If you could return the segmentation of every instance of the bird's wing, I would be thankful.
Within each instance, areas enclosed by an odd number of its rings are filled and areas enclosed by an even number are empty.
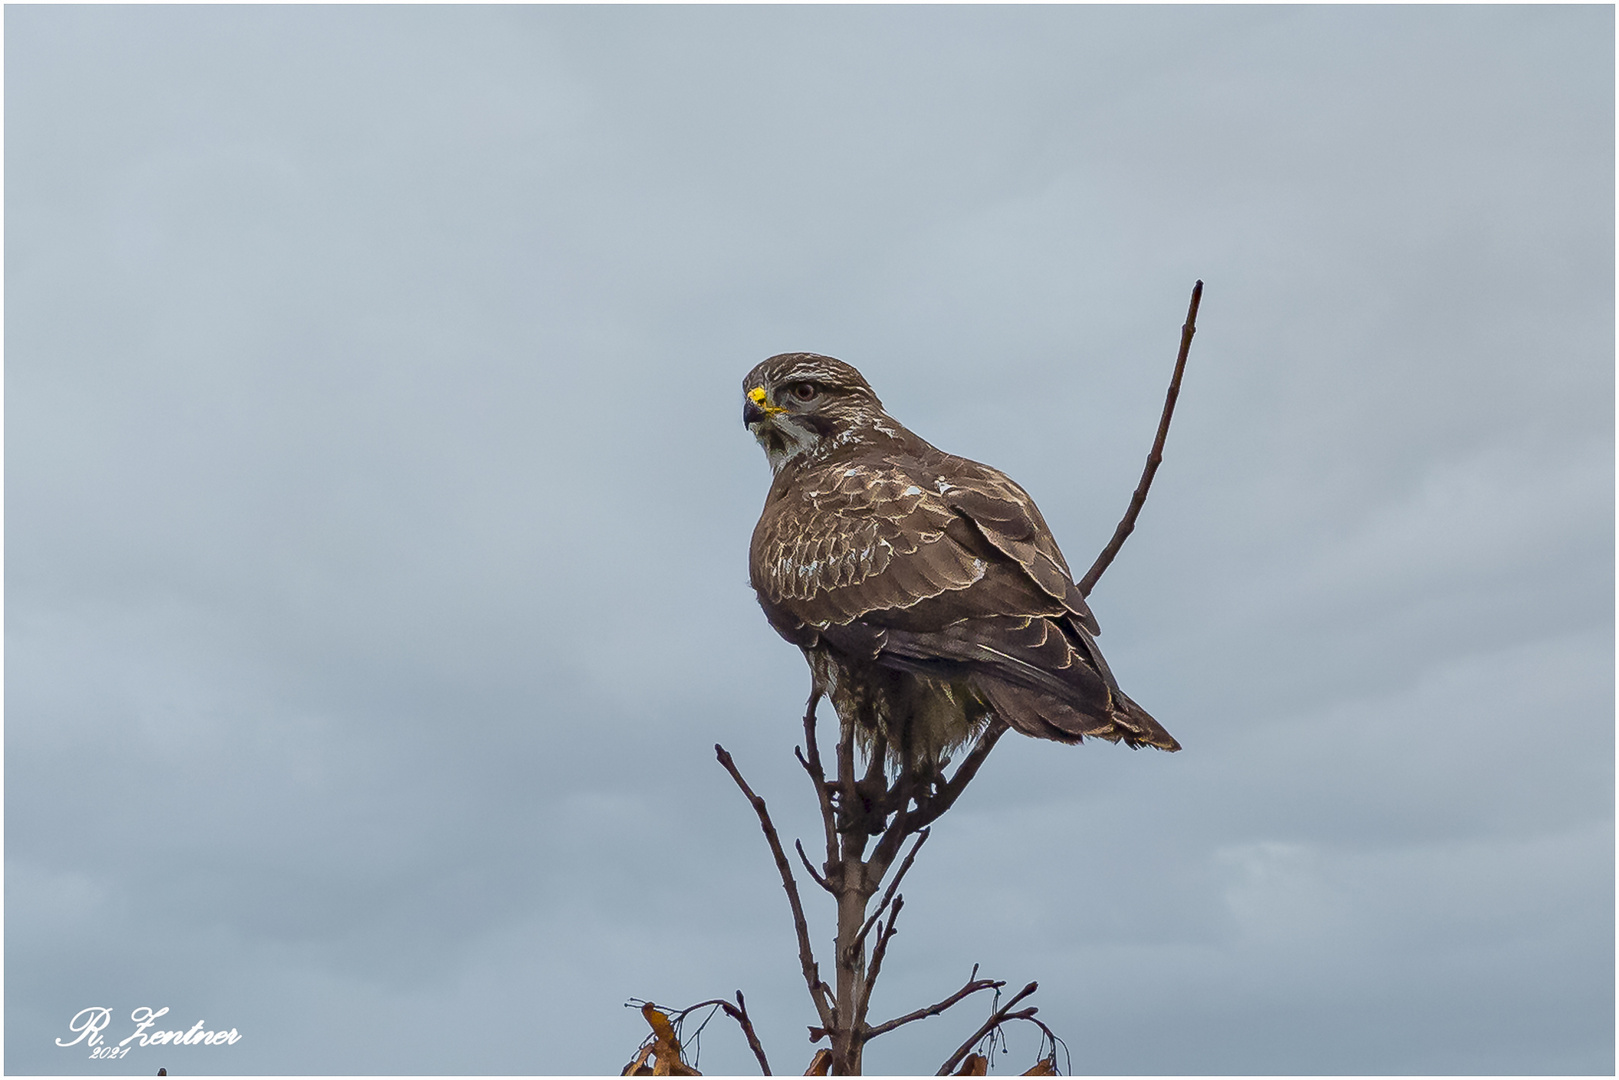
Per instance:
[[[1092,637],[1096,624],[1043,520],[1028,493],[995,469],[933,451],[932,457],[848,463],[806,471],[768,502],[750,551],[753,582],[768,617],[782,635],[804,646],[822,638],[842,651],[888,666],[949,678],[973,676],[1004,711],[1028,714],[1034,700],[1055,718],[1047,723],[1009,721],[1033,734],[1056,738],[1090,735],[1139,741],[1133,723],[1113,733],[1125,702]],[[1137,708],[1133,710],[1161,734],[1162,730]]]
[[[937,452],[941,461],[930,470],[937,473],[934,483],[948,505],[971,521],[994,548],[1015,562],[1045,594],[1060,602],[1092,635],[1100,633],[1099,626],[1074,581],[1064,557],[1032,498],[1005,474],[987,465]]]
[[[959,593],[982,581],[990,570],[992,551],[975,552],[958,541],[969,538],[966,524],[937,491],[924,487],[906,470],[887,461],[843,464],[802,472],[791,486],[772,493],[754,535],[750,553],[752,582],[773,623],[788,620],[819,628],[846,625],[874,611],[911,609],[920,602],[949,593]],[[947,538],[953,528],[959,539]]]
[[[973,468],[935,469],[930,461],[854,463],[804,472],[790,490],[770,502],[753,539],[752,567],[755,589],[777,629],[801,644],[806,633],[817,632],[850,653],[874,658],[886,649],[902,660],[967,663],[1007,669],[1008,677],[1055,691],[1074,678],[1097,690],[1111,681],[1089,637],[1094,623],[1031,499],[995,470],[952,459]]]

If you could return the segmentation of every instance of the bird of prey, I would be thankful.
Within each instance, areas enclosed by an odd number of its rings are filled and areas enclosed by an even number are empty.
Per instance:
[[[879,738],[900,763],[933,765],[976,736],[995,715],[1023,734],[1074,744],[1087,737],[1175,751],[1180,744],[1119,688],[1094,641],[1100,629],[1031,496],[995,468],[940,451],[890,417],[864,377],[847,362],[811,353],[787,353],[760,362],[744,379],[743,422],[765,450],[774,477],[750,547],[750,579],[772,628],[804,651],[818,689],[869,746]]]

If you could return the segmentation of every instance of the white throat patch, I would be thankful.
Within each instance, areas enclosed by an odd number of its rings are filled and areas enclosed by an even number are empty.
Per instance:
[[[797,417],[778,415],[770,420],[760,422],[755,429],[756,439],[764,449],[773,472],[777,474],[786,463],[814,449],[821,438],[814,430],[800,424]]]

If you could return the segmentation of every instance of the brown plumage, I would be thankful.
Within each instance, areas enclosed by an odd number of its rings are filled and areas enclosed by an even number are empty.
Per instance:
[[[773,628],[806,652],[818,688],[867,736],[880,732],[891,750],[908,761],[932,761],[975,736],[993,713],[1024,734],[1068,743],[1092,737],[1176,751],[1180,746],[1155,720],[1120,691],[1093,639],[1100,630],[1040,512],[1023,489],[994,468],[941,452],[888,416],[868,383],[852,366],[830,357],[794,352],[762,361],[744,380],[744,422],[766,451],[775,477],[750,545],[751,584]]]

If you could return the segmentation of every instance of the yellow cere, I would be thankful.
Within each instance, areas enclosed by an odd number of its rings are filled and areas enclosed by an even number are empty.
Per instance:
[[[765,389],[761,386],[755,388],[748,392],[748,397],[768,414],[778,413],[788,411],[782,407],[773,405],[767,402]]]

